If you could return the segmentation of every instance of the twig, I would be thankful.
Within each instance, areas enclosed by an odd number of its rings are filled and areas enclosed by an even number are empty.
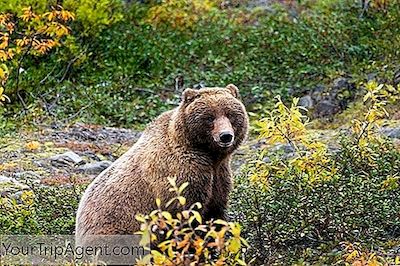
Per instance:
[[[86,53],[86,49],[79,54],[79,55],[74,58],[69,62],[63,75],[61,79],[57,81],[60,83],[64,81],[72,66],[78,59],[80,59],[83,54]]]
[[[92,105],[94,103],[91,103],[83,107],[78,111],[74,114],[69,117],[64,119],[59,122],[64,123],[76,117],[77,116],[83,111]]]
[[[50,76],[54,71],[57,65],[54,65],[54,66],[50,72],[39,82],[39,84],[43,84]]]
[[[25,102],[20,94],[19,88],[20,74],[20,70],[22,66],[22,63],[26,56],[32,48],[33,38],[32,38],[30,43],[18,62],[17,68],[16,71],[16,92],[17,96],[21,102],[24,108],[24,111],[28,110],[27,106]]]

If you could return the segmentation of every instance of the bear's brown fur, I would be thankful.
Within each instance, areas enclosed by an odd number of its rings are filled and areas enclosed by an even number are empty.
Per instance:
[[[184,91],[181,104],[175,109],[164,113],[149,125],[135,145],[94,180],[87,189],[82,198],[78,209],[76,225],[76,235],[78,243],[85,244],[85,236],[94,235],[110,235],[131,234],[140,229],[140,223],[134,218],[137,213],[147,214],[156,208],[154,199],[159,198],[165,203],[175,195],[169,191],[170,186],[167,177],[176,177],[178,185],[186,182],[190,182],[183,194],[187,200],[187,206],[199,201],[203,207],[201,211],[204,219],[217,218],[223,218],[231,186],[231,180],[230,159],[233,152],[243,141],[246,137],[248,129],[248,117],[242,103],[238,100],[239,94],[238,89],[232,84],[224,88],[206,88],[199,90],[188,89]],[[173,213],[177,210],[168,210]]]

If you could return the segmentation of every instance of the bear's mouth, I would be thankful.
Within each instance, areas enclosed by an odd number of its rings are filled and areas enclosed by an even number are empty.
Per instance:
[[[222,147],[223,148],[227,148],[232,146],[233,144],[233,142],[229,143],[227,143],[217,142],[218,146]]]
[[[228,141],[225,140],[220,138],[221,137],[215,137],[213,138],[215,142],[219,147],[223,148],[227,148],[232,146],[234,142],[234,136],[232,136],[232,138]]]

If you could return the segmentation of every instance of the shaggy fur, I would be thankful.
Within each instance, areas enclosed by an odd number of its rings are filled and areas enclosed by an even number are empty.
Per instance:
[[[155,209],[155,199],[160,198],[164,204],[175,195],[169,191],[170,186],[167,177],[177,177],[177,185],[188,181],[190,185],[184,191],[188,206],[199,201],[202,205],[202,214],[205,219],[216,218],[224,218],[224,212],[227,205],[228,195],[231,189],[231,180],[230,159],[233,152],[243,141],[246,137],[248,128],[248,118],[243,104],[238,100],[239,94],[235,85],[229,85],[225,88],[207,88],[199,90],[186,89],[183,95],[181,104],[175,109],[164,113],[148,126],[138,141],[131,149],[97,177],[88,187],[81,200],[77,214],[76,229],[76,235],[78,243],[85,244],[85,236],[94,235],[108,235],[131,234],[140,229],[140,223],[135,219],[135,215],[139,213],[146,214]],[[222,132],[231,132],[234,136],[232,142],[226,147],[221,145],[219,137]],[[170,209],[173,214],[178,210]]]

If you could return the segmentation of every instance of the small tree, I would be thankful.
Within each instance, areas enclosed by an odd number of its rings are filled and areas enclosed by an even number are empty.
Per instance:
[[[25,103],[19,92],[19,83],[20,75],[24,61],[29,56],[35,57],[43,55],[59,45],[62,38],[70,33],[70,29],[67,25],[68,22],[74,19],[74,14],[68,11],[64,10],[61,6],[53,7],[51,11],[40,14],[36,14],[31,7],[24,8],[22,15],[16,15],[8,13],[0,13],[0,61],[5,63],[0,65],[0,101],[3,102],[10,99],[3,94],[10,72],[10,67],[6,64],[12,65],[15,69],[15,87],[16,95],[26,109]]]

